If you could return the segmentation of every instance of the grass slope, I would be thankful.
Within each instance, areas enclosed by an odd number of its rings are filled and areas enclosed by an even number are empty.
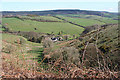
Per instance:
[[[116,50],[118,50],[118,25],[110,25],[108,26],[104,29],[98,32],[98,37],[97,44],[100,49],[104,52],[107,53],[111,53],[115,51]],[[97,33],[93,33],[93,34],[88,35],[90,36],[97,36]],[[87,35],[85,39],[83,40],[85,41],[86,39],[86,42],[89,38]],[[96,39],[95,37],[93,41],[90,42],[94,42],[95,39],[96,41]],[[93,32],[89,32],[91,33]]]
[[[42,48],[42,45],[39,43],[34,43],[29,41],[28,42],[26,38],[20,36],[9,34],[3,33],[2,36],[3,43],[2,41],[3,45],[3,47],[5,51],[2,51],[6,53],[6,51],[11,50],[13,51],[11,53],[14,55],[18,55],[21,59],[22,56],[22,54],[23,52],[26,56],[27,57],[31,56],[31,58],[35,58],[36,57],[37,58],[39,54],[35,52],[31,53],[27,52],[31,50],[35,51],[33,50],[37,51],[35,50]],[[22,44],[19,44],[17,43],[18,41],[19,40],[22,39]]]

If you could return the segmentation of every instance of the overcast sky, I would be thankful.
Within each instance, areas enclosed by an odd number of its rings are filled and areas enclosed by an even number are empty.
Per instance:
[[[2,2],[118,2],[120,0],[2,0]]]
[[[1,6],[2,4],[1,10],[4,11],[36,11],[47,10],[62,9],[74,9],[87,10],[102,11],[117,12],[118,10],[118,0],[2,0]]]

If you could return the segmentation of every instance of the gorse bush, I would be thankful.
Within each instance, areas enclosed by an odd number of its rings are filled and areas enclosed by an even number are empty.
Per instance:
[[[63,47],[65,48],[60,48],[60,49],[56,51],[57,52],[52,55],[51,56],[51,60],[54,59],[52,60],[56,60],[60,58],[63,62],[68,63],[72,63],[78,65],[78,64],[80,60],[79,56],[80,58],[79,51],[74,47]]]
[[[22,36],[26,38],[27,38],[27,40],[32,42],[41,43],[43,36],[38,33],[32,31],[30,32],[24,32],[18,31],[18,35]]]
[[[78,50],[74,47],[65,47],[63,50],[63,54],[62,52],[64,61],[69,62],[71,62],[77,65],[80,59],[79,58],[80,55],[79,54]],[[67,53],[67,54],[66,55],[66,53]],[[66,57],[67,57],[67,58],[66,59]]]
[[[49,37],[45,37],[43,40],[43,46],[44,48],[48,48],[53,47],[53,42]]]

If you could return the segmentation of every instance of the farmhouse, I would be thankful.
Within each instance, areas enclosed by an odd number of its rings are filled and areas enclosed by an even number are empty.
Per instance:
[[[58,38],[51,38],[51,40],[55,42],[58,41]]]

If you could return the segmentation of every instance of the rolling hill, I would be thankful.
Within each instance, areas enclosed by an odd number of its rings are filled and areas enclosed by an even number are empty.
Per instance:
[[[9,14],[16,15],[25,15],[29,14],[40,15],[54,15],[63,14],[61,15],[68,14],[83,14],[92,15],[96,15],[101,16],[101,15],[105,17],[117,17],[117,13],[113,13],[102,11],[91,11],[83,10],[79,10],[73,9],[69,10],[65,9],[67,10],[55,10],[41,11],[17,11],[19,12],[11,11],[3,11],[2,14],[5,15],[11,15]]]

